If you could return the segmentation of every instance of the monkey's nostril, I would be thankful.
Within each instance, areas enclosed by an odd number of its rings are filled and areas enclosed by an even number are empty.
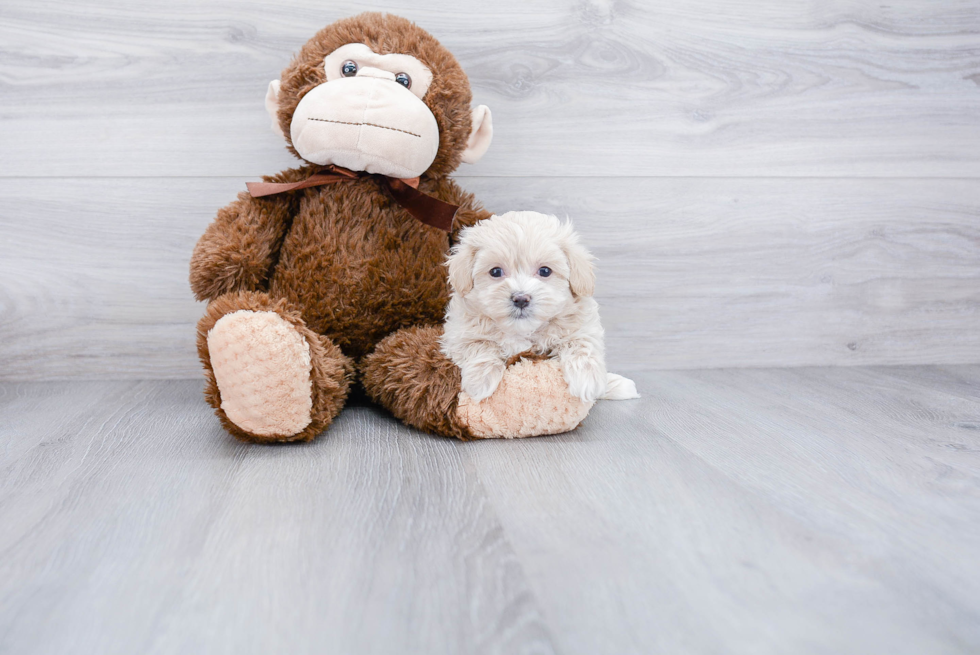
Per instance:
[[[531,296],[524,294],[516,294],[512,296],[512,301],[514,305],[520,309],[527,307],[531,300]]]

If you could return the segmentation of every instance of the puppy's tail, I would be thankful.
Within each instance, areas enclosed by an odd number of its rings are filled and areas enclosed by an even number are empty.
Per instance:
[[[612,373],[607,373],[607,387],[605,393],[599,398],[606,400],[620,400],[635,399],[640,397],[633,381],[620,375]]]

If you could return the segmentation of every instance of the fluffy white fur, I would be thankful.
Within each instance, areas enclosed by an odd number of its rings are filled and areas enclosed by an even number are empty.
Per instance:
[[[605,370],[603,331],[593,294],[595,281],[591,254],[582,246],[570,223],[561,223],[556,217],[526,211],[493,216],[463,231],[447,262],[452,294],[447,310],[442,350],[461,370],[463,391],[477,401],[489,397],[500,383],[508,358],[526,351],[554,356],[559,362],[570,393],[589,403],[599,398],[622,399],[639,397],[633,381]],[[550,275],[542,275],[542,266],[551,270]],[[490,272],[500,268],[498,278]],[[521,308],[514,300],[528,303]]]

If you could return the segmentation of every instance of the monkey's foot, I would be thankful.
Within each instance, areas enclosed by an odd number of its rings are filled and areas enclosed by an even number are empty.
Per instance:
[[[343,405],[353,371],[351,363],[330,340],[309,330],[295,310],[291,310],[283,301],[272,301],[266,294],[244,292],[220,297],[211,303],[198,328],[198,348],[208,379],[206,398],[216,411],[226,429],[239,439],[258,442],[310,440],[327,426]]]
[[[388,336],[363,360],[362,381],[369,395],[405,423],[428,432],[464,440],[486,438],[509,438],[556,434],[574,429],[586,416],[591,406],[570,394],[557,361],[520,359],[508,367],[498,388],[491,396],[478,403],[461,391],[459,370],[440,350],[441,327],[402,329]]]
[[[538,360],[521,359],[506,369],[501,383],[491,396],[479,402],[475,401],[464,392],[460,392],[456,410],[459,421],[468,428],[474,438],[518,438],[563,433],[574,429],[584,420],[593,404],[571,395],[559,364],[555,359]]]
[[[221,317],[208,333],[207,340],[216,382],[221,396],[220,407],[230,421],[246,432],[261,437],[279,439],[297,434],[310,424],[312,408],[311,356],[309,346],[298,331],[274,312],[240,310]]]

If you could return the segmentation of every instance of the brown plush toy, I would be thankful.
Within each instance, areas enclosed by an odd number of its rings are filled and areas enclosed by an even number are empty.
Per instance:
[[[555,362],[524,359],[511,366],[496,393],[479,404],[460,402],[459,370],[440,352],[439,341],[448,292],[444,260],[455,232],[490,215],[447,176],[462,162],[474,162],[486,151],[492,136],[490,112],[484,105],[471,110],[469,81],[453,56],[429,34],[403,18],[379,14],[364,14],[332,24],[316,34],[270,87],[266,102],[274,126],[304,165],[264,179],[220,211],[194,249],[189,280],[197,299],[210,301],[198,328],[198,350],[206,372],[206,397],[229,432],[242,440],[260,442],[309,441],[326,428],[342,408],[352,384],[360,381],[370,397],[409,425],[437,434],[462,438],[529,436],[567,431],[582,421],[590,406],[570,395]]]

